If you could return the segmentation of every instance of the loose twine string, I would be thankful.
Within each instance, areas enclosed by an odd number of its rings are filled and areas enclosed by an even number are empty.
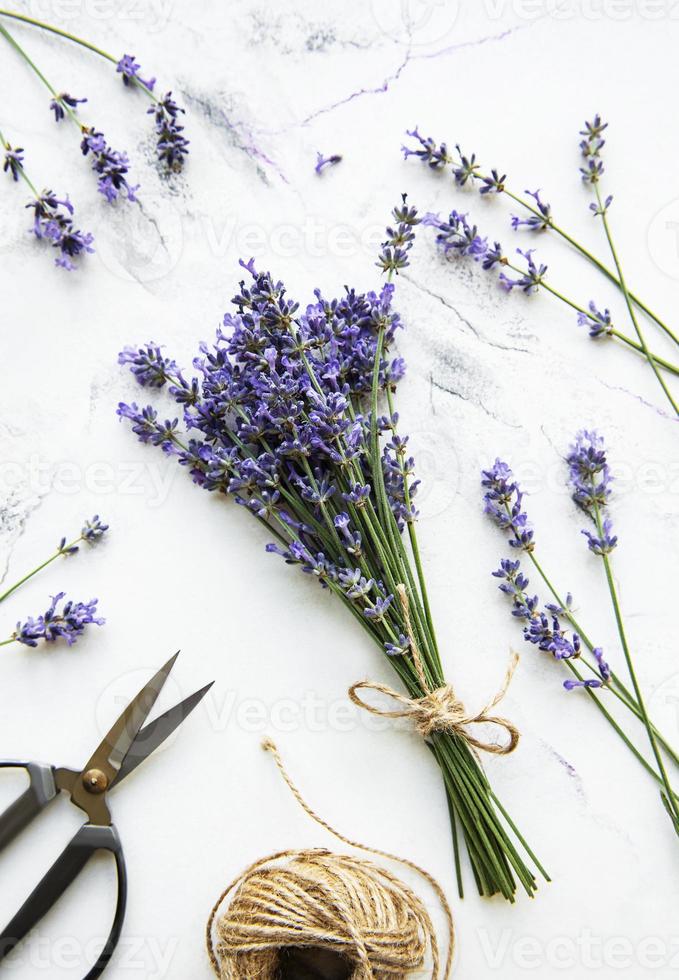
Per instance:
[[[457,735],[477,750],[498,755],[507,755],[516,750],[520,737],[520,731],[508,719],[490,714],[492,710],[504,699],[519,662],[519,655],[513,652],[502,686],[492,700],[478,714],[469,714],[463,702],[458,698],[452,685],[445,685],[434,689],[427,680],[421,655],[415,638],[410,615],[409,602],[405,586],[400,583],[397,590],[402,609],[413,662],[424,695],[418,698],[411,698],[386,685],[377,682],[363,681],[353,685],[349,691],[349,696],[354,704],[374,715],[391,718],[412,718],[419,734],[426,739],[436,732],[446,732]],[[480,740],[471,734],[468,727],[478,724],[494,725],[507,731],[508,739],[504,744]],[[358,694],[358,690],[371,690],[382,694],[403,705],[401,709],[387,710],[367,703]]]
[[[210,914],[206,929],[207,948],[214,973],[223,980],[277,980],[281,975],[281,956],[286,949],[321,949],[341,954],[352,964],[351,980],[403,980],[415,970],[423,969],[430,951],[433,980],[449,980],[455,941],[452,913],[442,888],[433,876],[411,861],[359,843],[342,835],[310,808],[287,773],[274,742],[266,738],[262,747],[271,752],[280,772],[299,804],[313,820],[348,846],[405,866],[420,875],[433,889],[445,915],[448,931],[448,950],[442,975],[440,955],[434,926],[421,898],[395,875],[371,861],[322,849],[284,850],[254,862],[231,882],[218,898]],[[229,905],[215,924],[219,908],[233,891]]]

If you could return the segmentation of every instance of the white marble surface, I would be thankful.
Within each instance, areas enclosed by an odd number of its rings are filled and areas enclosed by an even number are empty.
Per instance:
[[[334,845],[296,806],[258,743],[271,733],[311,803],[347,834],[419,861],[438,876],[452,897],[458,930],[456,977],[670,978],[679,970],[677,845],[652,784],[582,697],[564,694],[556,666],[527,649],[504,708],[524,732],[520,752],[487,765],[494,785],[553,874],[553,883],[515,905],[455,897],[448,820],[438,774],[415,735],[375,725],[346,707],[347,686],[365,676],[391,681],[391,673],[343,611],[307,581],[264,553],[265,538],[241,511],[197,491],[179,468],[137,443],[115,417],[116,401],[139,395],[115,362],[122,344],[157,338],[184,362],[217,325],[239,278],[237,258],[253,254],[305,301],[317,284],[327,291],[376,285],[375,243],[401,190],[422,210],[468,207],[486,232],[512,244],[506,203],[465,194],[398,153],[405,129],[415,124],[507,170],[518,189],[540,186],[569,226],[603,255],[604,248],[578,180],[577,133],[583,119],[600,110],[612,121],[606,156],[616,229],[632,281],[669,317],[676,311],[679,134],[672,116],[679,26],[677,4],[571,0],[563,4],[356,2],[130,2],[38,0],[18,6],[119,52],[130,51],[185,103],[192,155],[184,176],[168,184],[156,176],[145,104],[92,55],[26,28],[14,28],[56,86],[90,98],[86,115],[132,156],[143,206],[110,208],[98,197],[73,133],[50,122],[43,90],[9,49],[1,49],[2,127],[10,141],[25,146],[33,180],[70,192],[98,250],[74,276],[63,275],[25,232],[24,192],[4,179],[0,195],[2,271],[0,420],[2,573],[11,582],[95,510],[111,522],[104,546],[44,573],[3,608],[3,630],[43,607],[50,591],[99,598],[108,623],[71,650],[4,649],[0,666],[0,755],[78,765],[121,704],[175,648],[183,649],[167,702],[215,677],[214,696],[187,722],[178,739],[115,794],[115,817],[127,849],[132,889],[124,940],[108,976],[209,977],[201,930],[213,899],[243,865],[284,846]],[[423,477],[421,539],[449,676],[471,706],[482,702],[503,674],[509,646],[523,643],[489,574],[506,549],[480,512],[478,469],[502,453],[524,479],[544,559],[563,589],[573,589],[582,617],[617,665],[621,662],[599,566],[586,554],[559,457],[578,426],[596,424],[607,436],[618,475],[616,571],[643,682],[658,721],[679,741],[676,605],[679,468],[677,434],[648,368],[626,352],[590,343],[568,312],[547,297],[503,296],[479,268],[447,268],[424,233],[397,294],[407,328],[398,343],[411,368],[397,398]],[[13,961],[15,976],[80,977],[83,942],[105,931],[111,903],[112,874],[105,861],[92,868]],[[79,821],[65,803],[2,858],[1,918],[9,916]],[[554,240],[540,238],[540,253],[563,289],[624,309],[587,267]],[[315,150],[343,153],[342,165],[316,179]],[[3,777],[2,802],[18,785]]]

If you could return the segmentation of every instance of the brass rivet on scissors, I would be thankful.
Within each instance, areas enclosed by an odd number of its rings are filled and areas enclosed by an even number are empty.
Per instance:
[[[91,769],[84,773],[82,779],[85,789],[92,794],[99,794],[105,792],[108,787],[109,783],[108,779],[104,772],[98,769]]]

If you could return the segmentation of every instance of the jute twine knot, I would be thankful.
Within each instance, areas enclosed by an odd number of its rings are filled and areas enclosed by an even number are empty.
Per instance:
[[[458,698],[452,685],[444,685],[435,689],[428,681],[411,622],[408,596],[404,585],[400,584],[396,588],[402,606],[411,655],[421,688],[425,693],[419,697],[409,697],[384,684],[368,681],[359,682],[350,688],[349,696],[353,703],[373,714],[383,717],[412,719],[419,734],[427,738],[438,732],[445,732],[457,735],[477,750],[498,755],[507,755],[514,751],[520,739],[520,731],[507,719],[490,713],[505,697],[519,661],[518,653],[512,653],[510,661],[502,686],[490,702],[480,711],[474,714],[468,712],[463,702]],[[470,725],[487,724],[504,729],[509,739],[504,743],[485,741],[477,738],[469,731]],[[368,704],[357,694],[361,690],[371,690],[382,694],[403,705],[400,709],[388,710]]]
[[[226,888],[213,907],[207,926],[207,945],[214,972],[224,980],[279,980],[283,955],[290,950],[326,950],[345,956],[352,980],[404,980],[415,970],[422,970],[430,953],[433,980],[440,976],[440,955],[433,925],[423,901],[393,873],[371,861],[322,849],[282,851],[254,862]],[[454,929],[451,911],[439,882],[414,863],[355,842],[338,833],[309,807],[287,774],[274,743],[267,739],[262,746],[273,754],[282,775],[301,806],[317,822],[345,844],[404,865],[423,877],[435,892],[446,917],[449,931],[448,952],[442,978],[450,976],[454,943]],[[216,922],[217,914],[225,899],[232,894],[231,902]]]

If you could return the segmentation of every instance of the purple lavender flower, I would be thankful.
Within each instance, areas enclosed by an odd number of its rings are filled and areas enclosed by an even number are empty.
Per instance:
[[[591,517],[595,516],[597,509],[606,507],[610,496],[612,478],[607,461],[604,439],[595,430],[582,430],[577,433],[574,444],[570,448],[566,460],[569,467],[569,480],[573,493],[573,498],[577,505]]]
[[[73,111],[77,111],[77,106],[88,101],[86,98],[80,99],[75,98],[66,93],[61,93],[51,99],[49,106],[50,110],[54,112],[56,122],[58,123],[65,118],[66,111],[65,106]]]
[[[385,651],[388,656],[405,656],[410,650],[411,645],[409,639],[404,634],[400,633],[398,639],[398,643],[388,642],[383,643]]]
[[[492,192],[497,193],[502,193],[505,189],[505,182],[508,174],[500,175],[497,169],[493,168],[489,176],[481,176],[480,181],[482,185],[479,190],[480,194],[484,195]]]
[[[60,612],[56,609],[65,595],[62,591],[54,596],[50,605],[44,614],[35,618],[29,617],[23,624],[19,622],[11,639],[31,647],[37,647],[40,640],[51,643],[61,638],[71,647],[83,634],[88,625],[104,625],[105,619],[96,616],[98,601],[95,597],[86,603],[67,601]]]
[[[530,294],[537,290],[546,274],[548,267],[541,263],[538,267],[532,257],[534,249],[523,251],[517,248],[517,253],[523,257],[527,263],[527,270],[517,278],[513,279],[509,277],[506,273],[502,272],[499,277],[501,283],[504,288],[509,291],[516,287],[522,289],[526,294]]]
[[[594,301],[590,301],[589,306],[589,314],[582,312],[578,312],[578,325],[587,327],[589,331],[589,336],[594,339],[604,336],[610,336],[613,330],[610,312],[607,308],[602,311],[598,309]]]
[[[4,152],[3,171],[8,173],[16,183],[18,180],[23,168],[24,158],[24,149],[19,147],[13,148],[8,142],[4,147]]]
[[[522,219],[516,216],[512,216],[511,221],[512,228],[516,230],[523,225],[531,230],[544,230],[549,228],[552,222],[551,215],[551,208],[550,204],[542,201],[540,197],[540,189],[534,192],[527,190],[524,192],[534,199],[536,203],[536,207],[539,213],[535,215],[531,214],[528,218]]]
[[[498,588],[505,594],[512,598],[512,614],[515,618],[531,620],[536,613],[538,602],[537,595],[531,597],[525,592],[530,582],[521,570],[519,560],[503,559],[500,563],[499,569],[492,573],[494,577],[502,580]]]
[[[415,236],[414,228],[421,222],[416,209],[407,205],[407,194],[402,194],[402,205],[397,205],[392,212],[396,223],[396,227],[386,227],[387,239],[383,242],[378,261],[376,265],[391,276],[409,265],[408,254],[414,242]]]
[[[178,172],[182,170],[188,151],[189,142],[183,134],[185,129],[178,121],[180,113],[184,114],[185,110],[177,105],[172,97],[172,93],[168,92],[153,106],[148,109],[146,113],[154,115],[157,140],[156,150],[159,161],[171,171]]]
[[[605,144],[601,136],[608,124],[603,122],[598,113],[591,122],[585,122],[585,128],[579,132],[584,138],[580,143],[580,149],[585,161],[580,170],[583,181],[592,184],[597,183],[604,172],[604,167],[601,158],[601,152]],[[612,198],[606,202],[604,211],[610,204]]]
[[[455,181],[459,186],[464,186],[468,180],[478,178],[480,166],[476,162],[476,154],[472,153],[470,157],[465,156],[460,148],[459,144],[456,144],[456,149],[459,155],[459,159],[458,163],[454,165],[453,170]]]
[[[569,679],[564,682],[564,688],[569,691],[578,688],[600,689],[606,687],[612,678],[612,673],[609,665],[604,658],[603,652],[602,648],[597,647],[592,650],[593,655],[597,663],[599,671],[599,677],[582,680]]]
[[[176,453],[175,438],[175,433],[178,426],[178,419],[172,420],[167,420],[163,423],[158,421],[158,412],[151,406],[147,406],[141,409],[134,402],[129,405],[121,402],[118,407],[117,413],[120,418],[129,420],[132,426],[132,430],[139,438],[141,442],[159,446],[168,453]]]
[[[89,544],[93,544],[102,538],[109,529],[109,525],[102,522],[98,514],[95,514],[92,519],[85,522],[81,530],[81,536],[84,541]]]
[[[611,493],[611,485],[612,479],[608,465],[604,441],[595,431],[582,430],[577,434],[575,443],[571,446],[567,459],[569,470],[569,480],[572,490],[573,500],[591,519],[595,525],[595,531],[585,529],[581,532],[587,538],[589,550],[600,556],[608,555],[616,547],[618,539],[612,532],[612,522],[605,512]]]
[[[431,137],[423,138],[416,127],[414,130],[405,132],[407,135],[418,141],[419,146],[414,149],[402,145],[402,151],[406,160],[409,156],[414,156],[426,163],[433,169],[438,169],[451,162],[447,150],[446,144],[444,143],[437,145]]]
[[[84,233],[74,227],[73,220],[74,209],[68,198],[60,199],[51,191],[47,190],[25,206],[34,210],[33,224],[30,230],[38,239],[48,241],[61,253],[55,260],[56,265],[70,271],[76,268],[73,259],[84,253],[94,253],[92,245],[94,238],[90,233]]]
[[[102,133],[97,131],[93,128],[83,128],[83,137],[81,143],[81,149],[84,156],[91,155],[92,168],[98,176],[98,190],[106,198],[109,203],[113,203],[120,195],[125,194],[128,200],[132,202],[137,200],[136,195],[139,185],[132,186],[128,183],[126,175],[129,169],[129,160],[126,153],[113,150],[107,143]]]
[[[121,74],[123,83],[127,86],[131,84],[136,83],[146,88],[149,92],[153,91],[157,79],[153,78],[145,81],[140,75],[141,65],[137,63],[134,55],[124,54],[116,66],[116,71]]]
[[[600,206],[598,202],[589,204],[590,211],[592,212],[593,216],[603,216],[607,213],[613,201],[613,195],[609,194]]]
[[[317,161],[314,169],[317,175],[320,175],[325,167],[331,167],[342,161],[342,155],[334,154],[326,157],[319,151],[317,151]]]
[[[169,381],[174,381],[180,373],[175,361],[163,356],[161,347],[150,343],[140,348],[125,347],[119,354],[117,362],[121,365],[129,365],[132,373],[140,385],[155,388],[161,388]]]
[[[471,226],[467,220],[467,215],[453,210],[446,221],[440,220],[436,214],[428,213],[423,220],[423,224],[436,229],[436,241],[446,255],[453,253],[463,256],[469,256],[477,260],[485,260],[489,250],[487,239],[480,236],[476,225]],[[495,243],[496,250],[500,248],[499,243]]]
[[[512,536],[509,541],[511,547],[531,552],[534,547],[534,531],[530,528],[527,514],[523,510],[523,495],[513,478],[513,474],[509,466],[498,458],[491,469],[482,471],[482,486],[487,489],[484,498],[484,512],[503,530],[510,531]]]

